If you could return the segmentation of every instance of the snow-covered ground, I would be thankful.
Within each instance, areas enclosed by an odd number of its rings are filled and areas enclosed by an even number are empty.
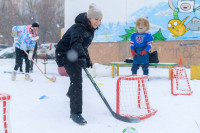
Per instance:
[[[69,83],[69,77],[58,76],[57,67],[55,63],[47,64],[47,76],[51,78],[54,74],[57,79],[55,83],[48,81],[34,65],[34,72],[30,75],[34,80],[33,82],[23,81],[24,74],[18,74],[16,80],[17,81],[11,81],[11,75],[3,73],[3,71],[12,71],[14,66],[14,59],[2,59],[0,62],[0,93],[6,93],[12,96],[10,104],[10,126],[12,130],[12,133],[84,133],[121,133],[127,127],[133,127],[140,133],[200,133],[200,130],[198,126],[200,126],[200,90],[199,86],[200,82],[199,80],[189,80],[193,93],[191,96],[175,96],[171,95],[171,83],[168,79],[168,68],[156,68],[150,67],[150,80],[148,83],[148,95],[152,108],[159,110],[155,115],[138,123],[128,123],[120,121],[114,118],[113,117],[101,99],[90,81],[83,72],[83,117],[87,120],[88,124],[81,126],[73,122],[70,118],[69,100],[65,95],[68,89]],[[94,79],[98,85],[100,83],[99,87],[110,105],[115,112],[116,105],[116,82],[118,78],[116,75],[115,78],[107,77],[95,77]],[[130,67],[120,67],[120,75],[127,75],[131,74]],[[38,66],[43,70],[45,70],[41,60],[38,60]],[[190,78],[190,69],[187,70],[188,77]],[[141,73],[141,68],[138,72]]]

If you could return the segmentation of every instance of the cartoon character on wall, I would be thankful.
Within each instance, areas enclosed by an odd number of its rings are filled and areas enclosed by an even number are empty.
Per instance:
[[[186,31],[190,30],[185,28],[187,27],[184,25],[184,23],[187,19],[189,17],[187,17],[182,21],[178,19],[173,19],[168,22],[168,28],[173,35],[173,37],[176,37],[184,35]]]
[[[185,13],[189,13],[195,11],[194,4],[195,6],[195,0],[179,0],[178,3],[178,10],[181,12]]]
[[[168,0],[169,7],[174,11],[174,19],[170,20],[168,24],[168,28],[170,31],[174,36],[175,37],[184,35],[186,31],[190,30],[193,31],[200,31],[200,20],[197,16],[196,11],[200,9],[200,6],[196,6],[195,4],[195,0],[178,0],[177,6],[175,7],[173,3],[173,0]],[[176,24],[178,23],[181,28],[181,30],[177,31],[174,30],[177,29],[178,28]],[[184,22],[185,24],[185,25],[183,24]],[[173,25],[174,23],[174,26],[172,26]],[[181,23],[181,27],[180,25]],[[174,27],[174,29],[172,28]],[[181,21],[182,20],[184,21]]]

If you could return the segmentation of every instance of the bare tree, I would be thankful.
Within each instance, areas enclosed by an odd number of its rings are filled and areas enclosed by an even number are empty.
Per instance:
[[[39,32],[40,39],[39,40],[40,43],[51,42],[57,42],[60,38],[60,31],[64,26],[64,0],[24,0],[18,1],[21,3],[14,3],[13,0],[0,0],[0,43],[7,43],[11,45],[12,45],[13,41],[11,34],[12,27],[16,25],[26,25],[31,24],[34,22],[39,22],[40,25]]]
[[[12,45],[12,41],[13,42],[10,32],[11,33],[12,26],[16,24],[16,22],[19,22],[20,14],[19,16],[18,10],[14,4],[13,4],[12,0],[1,0],[0,3],[0,19],[1,17],[0,22],[0,43],[6,43]]]
[[[39,22],[41,27],[40,28],[40,41],[41,43],[48,42],[58,42],[58,41],[60,38],[60,32],[62,27],[63,29],[64,25],[64,5],[63,7],[64,0],[59,0],[61,1],[55,0],[49,0],[45,1],[42,1],[37,4],[39,5],[37,9],[38,19]]]

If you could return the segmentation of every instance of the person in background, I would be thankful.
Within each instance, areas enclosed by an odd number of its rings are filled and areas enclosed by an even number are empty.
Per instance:
[[[14,70],[11,75],[11,80],[14,81],[16,80],[16,73],[19,67],[22,66],[23,58],[25,59],[25,65],[26,63],[25,72],[25,80],[32,81],[34,80],[30,78],[29,71],[30,64],[29,60],[32,60],[33,53],[34,47],[35,49],[36,40],[40,39],[39,38],[38,33],[39,24],[37,23],[33,23],[32,25],[14,26],[12,29],[12,34],[14,38],[14,45],[16,49],[16,54]],[[28,57],[25,52],[25,50],[28,54]]]
[[[82,125],[87,123],[87,122],[82,116],[82,106],[83,102],[82,93],[82,81],[83,83],[82,74],[82,68],[88,67],[86,68],[92,67],[92,63],[89,55],[88,48],[90,45],[93,39],[95,30],[97,30],[101,23],[102,17],[103,16],[101,10],[97,8],[96,4],[91,4],[87,13],[80,13],[75,19],[75,24],[72,25],[66,32],[58,43],[56,50],[56,60],[58,67],[60,67],[64,66],[70,78],[70,85],[68,91],[66,95],[70,98],[70,117],[74,122]]]
[[[37,41],[33,52],[32,60],[33,59],[34,60],[37,54],[37,48],[38,44]],[[33,72],[33,63],[34,62],[30,61],[30,70],[29,68],[30,72]]]
[[[151,49],[153,41],[152,42],[153,38],[152,35],[148,32],[149,28],[150,27],[149,22],[147,18],[138,18],[136,22],[136,27],[138,32],[133,33],[130,40],[130,47],[133,58],[133,64],[131,70],[133,75],[137,74],[137,70],[138,70],[140,65],[142,65],[143,75],[148,75],[149,73],[149,68],[148,70],[149,64],[149,50]]]

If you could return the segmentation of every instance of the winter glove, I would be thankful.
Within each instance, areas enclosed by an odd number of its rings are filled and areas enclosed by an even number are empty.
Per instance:
[[[87,62],[85,57],[80,57],[82,58],[78,58],[78,62],[79,64],[82,68],[86,68],[87,66]]]
[[[32,60],[33,52],[34,51],[29,51],[28,58],[30,60]]]
[[[137,55],[138,54],[134,51],[136,50],[131,50],[132,55],[134,58],[136,54]]]
[[[88,60],[87,61],[87,68],[92,68],[93,65],[90,59]]]
[[[32,36],[32,34],[29,34],[30,39]]]
[[[142,50],[140,53],[140,55],[144,55],[148,53],[147,52],[146,50]]]
[[[39,39],[39,36],[35,35],[34,37],[32,34],[31,40],[33,40],[34,41]]]

